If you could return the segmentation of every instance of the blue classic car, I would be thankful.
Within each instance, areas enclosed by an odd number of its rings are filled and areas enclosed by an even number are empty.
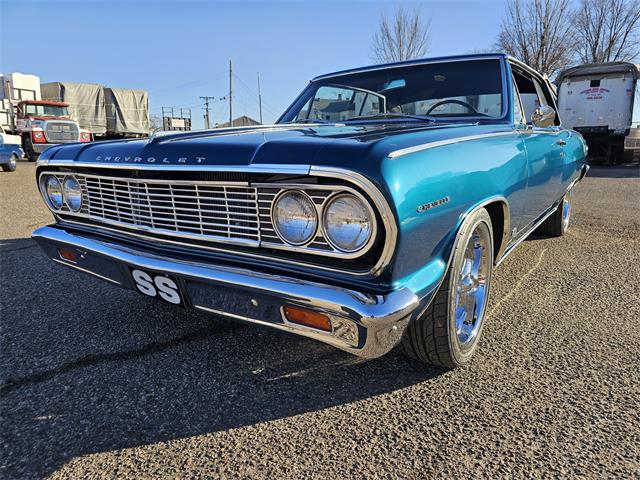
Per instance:
[[[152,138],[54,147],[43,153],[37,165],[37,181],[43,197],[57,222],[32,233],[47,255],[56,262],[166,302],[310,337],[363,357],[379,357],[399,345],[412,358],[451,369],[470,361],[482,333],[493,270],[534,230],[552,236],[563,236],[569,225],[573,187],[586,174],[586,145],[580,134],[562,127],[556,112],[556,94],[546,78],[519,61],[499,53],[409,61],[342,71],[314,78],[274,125],[164,134]]]
[[[2,126],[0,126],[0,168],[6,172],[13,172],[17,169],[17,161],[25,156],[20,144],[21,140],[19,136],[6,133]]]

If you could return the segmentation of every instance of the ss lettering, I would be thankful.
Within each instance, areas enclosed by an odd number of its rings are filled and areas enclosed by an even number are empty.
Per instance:
[[[144,271],[136,270],[132,270],[132,276],[136,285],[136,287],[141,293],[151,297],[159,296],[166,301],[173,304],[181,304],[181,299],[177,284],[170,278],[159,275],[153,277]]]

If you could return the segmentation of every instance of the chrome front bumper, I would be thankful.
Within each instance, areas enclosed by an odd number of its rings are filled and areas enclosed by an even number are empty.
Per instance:
[[[60,144],[54,143],[32,143],[34,152],[39,154],[43,152],[49,148],[59,145]]]
[[[189,307],[251,323],[258,324],[312,338],[365,358],[375,358],[388,352],[399,342],[406,327],[413,315],[422,310],[419,306],[429,301],[432,294],[420,299],[408,289],[402,288],[386,295],[372,295],[319,283],[304,281],[294,278],[214,265],[190,262],[158,256],[80,235],[55,226],[46,226],[33,231],[32,236],[53,261],[90,274],[125,288],[135,289],[129,268],[138,268],[161,274],[169,274],[178,279]],[[282,312],[285,305],[297,306],[325,314],[331,319],[332,331],[326,332],[287,321]],[[59,247],[70,249],[77,253],[75,263],[60,257]]]

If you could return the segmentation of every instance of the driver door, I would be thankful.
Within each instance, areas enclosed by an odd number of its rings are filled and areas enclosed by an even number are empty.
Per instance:
[[[524,119],[516,128],[524,143],[527,156],[527,175],[526,198],[520,222],[517,228],[523,231],[533,223],[542,215],[558,200],[564,163],[564,149],[566,132],[561,129],[557,113],[552,124],[545,126],[533,123],[533,113],[540,107],[547,106],[556,110],[556,106],[550,93],[545,91],[546,85],[527,73],[513,70],[514,81],[522,104]]]

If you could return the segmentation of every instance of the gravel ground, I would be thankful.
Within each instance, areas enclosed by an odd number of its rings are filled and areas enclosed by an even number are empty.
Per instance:
[[[30,230],[51,220],[35,189],[33,164],[20,163],[16,173],[0,174],[1,278],[0,412],[2,416],[0,474],[1,478],[271,478],[590,477],[640,478],[640,174],[638,168],[596,169],[576,190],[573,227],[563,239],[528,239],[495,273],[488,321],[479,353],[471,365],[452,372],[432,370],[394,353],[366,363],[323,345],[296,337],[177,310],[49,262],[29,238]]]

